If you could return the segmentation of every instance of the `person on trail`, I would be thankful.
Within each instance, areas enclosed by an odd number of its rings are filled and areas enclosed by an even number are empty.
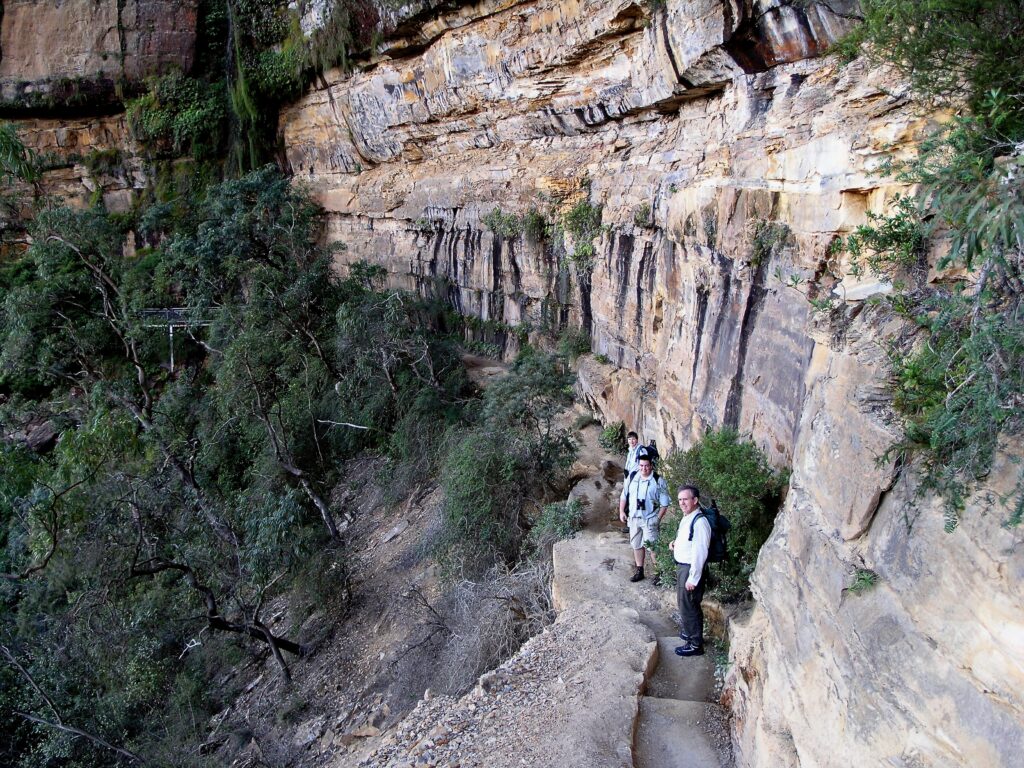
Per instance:
[[[643,450],[643,446],[640,445],[638,434],[634,431],[630,431],[627,435],[627,440],[628,448],[624,465],[624,483],[627,482],[631,473],[639,470],[638,456]],[[629,530],[628,526],[621,528],[621,533],[628,534]]]
[[[639,469],[638,458],[638,453],[641,447],[639,443],[638,434],[634,431],[630,431],[627,435],[628,450],[626,456],[624,467],[624,480],[627,480],[630,474]]]
[[[675,540],[669,546],[677,566],[677,600],[681,621],[680,637],[684,644],[675,648],[675,654],[684,657],[704,654],[702,601],[707,581],[706,563],[712,534],[711,526],[706,516],[702,512],[699,501],[699,491],[695,486],[687,485],[680,488],[677,497],[682,516]]]
[[[645,542],[653,542],[657,540],[659,524],[670,503],[666,480],[653,471],[653,462],[647,456],[640,456],[639,461],[639,468],[627,477],[620,497],[619,510],[620,521],[628,524],[629,541],[634,555],[635,569],[630,579],[631,583],[644,580]]]

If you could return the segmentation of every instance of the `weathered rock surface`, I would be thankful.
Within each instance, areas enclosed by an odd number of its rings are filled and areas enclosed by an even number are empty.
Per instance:
[[[0,32],[0,108],[8,112],[43,111],[77,114],[115,109],[120,99],[117,87],[140,82],[146,76],[163,73],[173,66],[187,72],[193,61],[196,30],[196,0],[8,0],[4,3]]]
[[[348,243],[343,262],[366,259],[386,265],[395,284],[444,294],[463,312],[508,325],[539,329],[581,323],[592,332],[595,348],[618,364],[622,397],[599,398],[607,383],[603,376],[583,387],[605,414],[638,426],[668,446],[684,444],[710,424],[728,423],[753,431],[779,461],[790,459],[813,343],[806,334],[807,301],[797,290],[785,289],[774,273],[812,276],[821,270],[830,238],[862,222],[869,200],[885,197],[871,173],[920,127],[899,87],[858,65],[838,71],[833,62],[800,59],[802,49],[773,36],[765,39],[779,57],[799,60],[748,75],[723,42],[740,24],[723,3],[673,2],[653,17],[638,3],[537,3],[519,5],[447,32],[420,55],[387,62],[310,94],[283,115],[282,126],[291,167],[332,212],[331,235]],[[604,209],[593,274],[584,278],[548,241],[496,236],[481,221],[495,207],[522,214],[533,206],[553,217],[586,196]]]
[[[793,467],[791,492],[755,575],[756,610],[734,634],[732,691],[738,764],[749,766],[1011,766],[1023,747],[1021,679],[1024,660],[1020,533],[1001,528],[1002,512],[976,498],[959,529],[945,535],[936,501],[912,507],[912,474],[876,460],[899,434],[885,393],[888,368],[880,338],[891,319],[862,301],[890,287],[850,276],[828,245],[882,208],[900,187],[876,177],[886,159],[910,154],[928,122],[890,73],[815,57],[848,26],[853,4],[670,0],[655,14],[641,3],[537,2],[464,6],[411,45],[393,49],[391,58],[350,77],[335,76],[283,114],[282,126],[289,162],[330,211],[330,235],[348,244],[338,264],[365,259],[385,265],[394,284],[446,296],[459,310],[493,322],[496,342],[508,342],[516,325],[532,333],[581,324],[610,363],[582,360],[580,394],[606,419],[623,420],[666,449],[687,445],[708,427],[727,424],[749,433],[779,464]],[[554,220],[582,199],[603,210],[591,271],[579,269],[549,237],[501,236],[483,222],[496,207],[521,215],[534,208]],[[834,292],[845,304],[832,321],[812,313],[807,300]],[[878,587],[860,595],[847,590],[858,568],[879,573]],[[988,481],[1005,493],[1008,481],[996,471]],[[585,588],[564,581],[555,592]]]
[[[606,419],[623,420],[666,449],[687,445],[708,427],[728,424],[750,434],[778,463],[793,468],[791,491],[753,579],[758,607],[733,633],[732,701],[738,764],[757,768],[880,765],[908,768],[1017,765],[1024,746],[1024,641],[1021,532],[1001,527],[1005,513],[989,500],[1009,491],[1022,446],[1009,446],[952,535],[943,532],[939,501],[913,502],[913,475],[876,459],[898,434],[885,394],[888,369],[879,339],[890,318],[861,301],[890,287],[848,275],[827,246],[880,209],[899,188],[875,176],[888,158],[909,154],[928,123],[892,74],[816,57],[851,24],[855,4],[759,0],[669,0],[658,10],[632,0],[483,0],[477,4],[423,1],[380,12],[389,35],[372,66],[348,77],[337,73],[283,113],[281,127],[290,166],[329,209],[329,236],[347,243],[338,266],[363,258],[385,265],[394,284],[444,296],[460,311],[491,321],[492,339],[515,351],[518,329],[535,336],[567,326],[585,326],[608,364],[584,357],[580,367],[582,397]],[[194,2],[4,2],[0,93],[8,109],[109,109],[114,80],[190,65]],[[85,204],[97,193],[116,210],[141,182],[132,154],[111,173],[86,166],[93,151],[130,145],[120,116],[27,123],[27,144],[58,157],[45,182]],[[482,221],[497,207],[521,215],[534,208],[552,222],[582,200],[602,209],[591,270],[567,258],[556,237],[500,236]],[[574,643],[594,614],[567,615],[536,643]],[[814,315],[806,300],[833,291],[846,302],[833,323]],[[573,743],[595,762],[620,759],[621,733],[614,731],[598,756],[593,744]],[[576,708],[593,704],[583,659],[564,657],[578,668]],[[878,585],[861,594],[848,591],[858,568],[878,573]],[[537,668],[534,688],[554,704],[557,676]],[[649,639],[622,627],[640,662]],[[397,742],[385,759],[420,760]],[[560,594],[594,587],[569,580],[555,586]],[[522,706],[525,728],[542,727]],[[616,679],[626,697],[636,680]],[[425,703],[424,718],[442,717]]]

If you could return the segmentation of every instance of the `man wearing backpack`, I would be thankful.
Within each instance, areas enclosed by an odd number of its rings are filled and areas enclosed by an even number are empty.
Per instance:
[[[707,580],[706,566],[712,535],[712,528],[707,516],[700,508],[699,491],[695,486],[685,485],[678,492],[678,503],[683,514],[675,540],[669,544],[677,567],[677,600],[682,626],[680,634],[683,644],[675,648],[675,654],[684,657],[704,654],[703,641],[703,613],[701,604]]]
[[[639,469],[631,473],[626,479],[620,499],[619,510],[620,522],[628,524],[629,540],[634,555],[635,569],[629,581],[636,582],[644,580],[645,542],[657,541],[659,524],[670,503],[666,481],[653,471],[653,461],[646,455],[640,455],[639,460]]]

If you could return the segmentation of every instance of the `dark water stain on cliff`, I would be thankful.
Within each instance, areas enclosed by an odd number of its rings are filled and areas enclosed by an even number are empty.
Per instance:
[[[620,329],[622,320],[625,316],[625,305],[629,285],[632,256],[635,241],[633,236],[625,233],[618,233],[612,246],[611,250],[615,260],[614,269],[617,290],[615,306],[617,315],[620,320]]]
[[[432,232],[431,237],[432,242],[431,257],[428,268],[431,276],[436,276],[437,272],[439,259],[444,237],[444,233]]]
[[[714,328],[710,338],[714,339],[719,338],[722,324],[724,320],[728,310],[730,298],[731,282],[731,262],[720,254],[716,253],[715,255],[718,262],[720,273],[722,277],[722,299],[719,305],[719,310],[715,320]]]
[[[492,289],[499,287],[502,283],[502,246],[503,238],[497,234],[491,237],[491,261],[492,273],[490,282]],[[511,244],[509,249],[511,255]]]
[[[513,293],[521,292],[522,288],[522,283],[521,270],[519,266],[516,251],[514,246],[514,242],[509,242],[508,254],[509,262],[512,275]]]
[[[579,273],[579,284],[581,315],[581,321],[582,327],[588,334],[592,334],[592,305],[591,301],[592,283],[592,273],[589,271]]]
[[[757,266],[753,274],[749,293],[740,326],[740,337],[738,345],[736,369],[727,398],[723,422],[726,427],[738,428],[742,401],[744,369],[751,335],[758,315],[763,305],[767,291],[764,280],[767,259],[763,259]]]
[[[690,395],[692,399],[700,356],[703,338],[704,327],[706,320],[707,309],[709,301],[709,291],[707,287],[699,285],[696,289],[696,312],[695,335],[695,345],[691,372]]]
[[[743,10],[743,16],[735,30],[722,46],[748,75],[763,72],[780,63],[821,55],[827,47],[828,41],[819,41],[815,36],[803,7],[795,4],[771,7],[763,13],[757,13],[748,7]],[[772,35],[773,27],[787,30],[781,35]]]
[[[643,293],[653,294],[653,290],[656,273],[656,268],[654,263],[653,244],[645,241],[638,268],[636,287],[636,301],[634,323],[638,343],[643,336],[643,322],[644,312]]]

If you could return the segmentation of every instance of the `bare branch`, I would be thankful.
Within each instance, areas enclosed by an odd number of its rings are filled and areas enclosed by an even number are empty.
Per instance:
[[[98,745],[110,750],[142,765],[148,765],[147,761],[135,753],[113,745],[100,737],[73,726],[51,721],[20,711],[15,710],[14,713],[28,721],[43,725],[87,739]]]
[[[29,672],[21,665],[6,645],[0,643],[0,651],[11,665],[22,675],[37,694],[41,697],[52,712],[58,724],[63,725],[63,722],[55,706],[52,701],[36,682]]]

